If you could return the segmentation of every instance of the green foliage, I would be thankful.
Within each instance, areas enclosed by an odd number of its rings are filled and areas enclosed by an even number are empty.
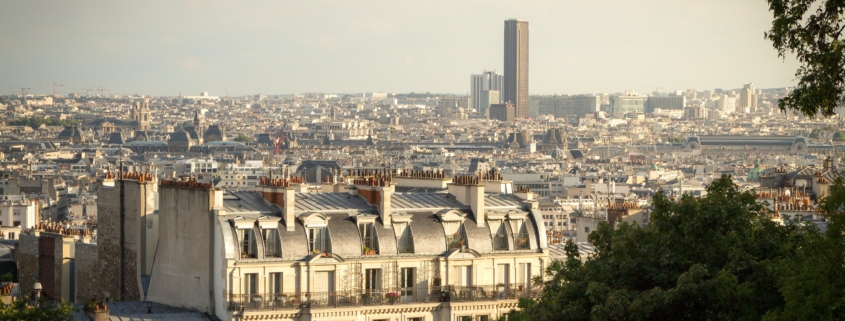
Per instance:
[[[5,284],[9,282],[12,282],[14,278],[12,272],[8,272],[0,276],[0,282],[3,284]]]
[[[840,131],[834,134],[833,139],[835,141],[845,141],[845,133],[844,133]]]
[[[810,117],[819,114],[825,116],[834,116],[834,110],[845,98],[843,91],[845,81],[845,47],[840,39],[845,25],[843,21],[843,10],[845,10],[845,1],[839,0],[766,0],[774,17],[771,29],[763,35],[771,41],[779,56],[785,58],[787,54],[794,54],[801,65],[795,74],[799,82],[793,92],[778,101],[781,110],[796,110]]]
[[[778,285],[784,300],[784,305],[770,312],[764,319],[769,320],[845,320],[845,266],[845,213],[845,182],[840,178],[831,185],[828,196],[821,200],[819,209],[829,220],[826,231],[823,235],[814,225],[803,225],[801,236],[786,245],[796,248],[793,256],[781,258],[781,263],[774,271],[779,277]]]
[[[758,320],[784,306],[785,302],[780,282],[785,263],[795,256],[798,244],[812,228],[795,224],[779,225],[770,219],[752,193],[739,191],[727,175],[708,186],[708,195],[700,199],[687,195],[676,202],[661,194],[656,194],[650,223],[644,227],[620,222],[616,229],[604,223],[589,236],[598,251],[582,263],[576,245],[570,241],[565,247],[567,260],[550,264],[547,270],[548,279],[544,284],[544,294],[537,300],[526,299],[519,302],[520,311],[512,312],[510,320]]]
[[[253,141],[252,137],[244,134],[241,134],[234,138],[234,141],[245,143],[248,143]]]
[[[81,120],[69,119],[60,119],[50,118],[34,117],[26,118],[27,117],[14,120],[9,122],[8,125],[11,126],[28,126],[36,128],[42,125],[53,126],[73,126],[81,124]]]
[[[17,300],[9,304],[0,303],[0,321],[19,321],[30,320],[57,321],[72,320],[71,314],[73,310],[69,303],[56,303],[43,298],[35,305],[30,305],[28,301],[24,299]]]

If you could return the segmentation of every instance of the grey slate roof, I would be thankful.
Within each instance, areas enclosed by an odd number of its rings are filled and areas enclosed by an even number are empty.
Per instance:
[[[438,211],[444,209],[462,209],[467,208],[453,197],[446,194],[416,193],[412,194],[394,194],[391,198],[391,206],[393,210],[420,211]]]
[[[488,253],[493,252],[492,241],[489,228],[488,226],[478,227],[476,221],[466,218],[464,225],[468,238],[467,246],[471,249],[478,251],[480,253]]]
[[[362,256],[362,245],[356,223],[346,214],[327,214],[330,218],[328,222],[328,228],[331,241],[331,252],[342,257]]]
[[[397,247],[396,238],[394,232],[392,228],[384,228],[384,226],[380,220],[376,220],[375,225],[375,230],[379,247],[378,251],[380,255],[393,255],[397,254]]]
[[[485,194],[485,209],[496,208],[522,208],[522,200],[514,195],[496,194]]]
[[[415,254],[434,255],[439,255],[446,251],[445,234],[441,223],[437,221],[437,217],[431,212],[413,212],[412,216],[410,225],[413,238]]]
[[[300,222],[296,222],[295,227],[295,231],[287,231],[285,226],[281,224],[278,228],[281,241],[282,254],[282,258],[299,259],[309,255],[307,239],[304,228]]]
[[[249,191],[234,191],[232,192],[225,192],[223,199],[223,206],[227,213],[228,214],[237,214],[243,212],[258,212],[261,214],[269,214],[277,216],[281,215],[280,211],[272,206],[264,200],[263,196],[257,192]]]
[[[296,193],[295,210],[297,213],[308,212],[324,212],[337,211],[348,212],[352,211],[372,213],[374,208],[368,204],[365,199],[359,196],[346,193],[316,193],[308,194]]]

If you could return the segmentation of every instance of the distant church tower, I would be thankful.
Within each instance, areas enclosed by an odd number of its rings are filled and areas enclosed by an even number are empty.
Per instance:
[[[136,129],[137,130],[145,131],[150,129],[151,114],[149,108],[149,99],[145,99],[142,101],[136,101],[131,112],[131,118],[138,123]]]

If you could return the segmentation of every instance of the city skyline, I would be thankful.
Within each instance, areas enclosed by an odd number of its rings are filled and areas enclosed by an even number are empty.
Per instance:
[[[0,29],[0,72],[11,76],[0,78],[0,94],[19,92],[11,88],[30,87],[32,93],[52,94],[52,87],[35,85],[56,81],[64,85],[58,93],[80,92],[86,86],[104,85],[108,94],[178,95],[207,91],[213,95],[286,94],[305,92],[426,92],[467,94],[466,75],[485,70],[503,70],[501,21],[514,17],[532,22],[531,94],[620,92],[629,89],[647,93],[660,86],[664,91],[715,88],[739,88],[752,81],[761,89],[794,85],[795,59],[781,60],[761,34],[770,27],[771,17],[764,3],[739,3],[717,0],[687,4],[653,1],[644,3],[608,2],[593,4],[526,3],[494,2],[482,8],[475,2],[459,3],[435,2],[377,5],[366,11],[355,10],[358,5],[339,3],[329,8],[311,4],[262,3],[240,4],[186,2],[133,4],[85,2],[81,3],[14,2],[0,4],[0,17],[9,27]],[[431,21],[439,21],[424,28],[417,27]],[[470,8],[479,14],[465,15]],[[713,15],[722,17],[713,25]]]

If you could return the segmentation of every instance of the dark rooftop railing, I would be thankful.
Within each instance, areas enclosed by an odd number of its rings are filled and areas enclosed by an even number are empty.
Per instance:
[[[272,310],[311,308],[330,308],[356,306],[368,306],[393,305],[450,302],[466,302],[512,300],[527,297],[537,298],[540,294],[539,287],[526,284],[499,284],[497,285],[448,286],[411,287],[394,287],[375,290],[357,289],[345,291],[329,291],[276,294],[276,293],[230,295],[228,306],[229,311]]]

